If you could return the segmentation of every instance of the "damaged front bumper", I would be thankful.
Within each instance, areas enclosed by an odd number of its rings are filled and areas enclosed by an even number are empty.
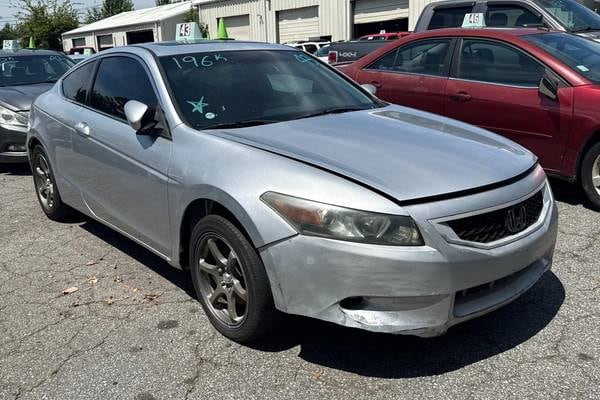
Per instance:
[[[360,244],[299,235],[261,249],[261,255],[271,282],[271,287],[277,308],[284,312],[318,318],[347,326],[380,332],[415,335],[425,337],[441,335],[451,326],[494,310],[512,301],[532,286],[551,266],[557,232],[558,213],[549,187],[540,171],[522,181],[507,187],[455,200],[411,206],[406,208],[420,227],[427,246],[415,247],[401,247]],[[497,204],[498,199],[515,199],[514,194],[529,195],[533,188],[544,192],[544,208],[536,225],[516,237],[483,246],[453,242],[438,225],[437,221],[448,215],[456,215],[475,204]]]

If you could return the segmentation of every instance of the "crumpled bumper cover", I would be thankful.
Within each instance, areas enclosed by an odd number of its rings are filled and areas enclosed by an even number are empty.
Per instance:
[[[262,249],[261,255],[268,273],[277,308],[285,312],[318,318],[347,326],[380,332],[415,335],[424,337],[441,335],[452,325],[492,311],[512,301],[536,283],[551,266],[557,232],[558,213],[549,188],[545,188],[549,201],[549,206],[540,227],[523,238],[492,249],[483,249],[448,243],[439,236],[432,239],[435,230],[427,228],[427,247],[402,247],[367,245],[299,235]]]

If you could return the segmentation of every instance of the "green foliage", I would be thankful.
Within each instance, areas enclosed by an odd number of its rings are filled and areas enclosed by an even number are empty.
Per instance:
[[[191,6],[189,10],[184,15],[184,22],[198,22],[199,18],[198,10],[197,7]]]
[[[171,4],[171,0],[155,0],[156,7],[157,6],[159,6]]]
[[[198,24],[203,37],[208,38],[209,33],[208,32],[208,28],[207,24],[201,23],[199,21],[199,15],[197,7],[191,6],[184,16],[184,18],[183,22],[197,22]]]
[[[94,8],[89,8],[86,15],[84,19],[85,24],[89,24],[97,21],[103,18],[101,8],[97,7],[92,7]]]
[[[134,10],[134,5],[132,0],[104,0],[100,10],[101,18],[106,18],[123,12],[130,11]]]
[[[79,26],[78,15],[78,11],[75,9],[71,0],[48,0],[44,1],[36,0],[17,0],[15,5],[20,11],[16,14],[17,20],[16,33],[22,47],[28,47],[30,37],[34,38],[36,47],[60,50],[62,49],[61,38],[61,34],[66,31],[74,29]]]
[[[14,40],[18,38],[18,35],[15,28],[14,28],[9,24],[8,23],[4,25],[4,26],[0,31],[0,45],[1,47],[3,41],[6,40]]]

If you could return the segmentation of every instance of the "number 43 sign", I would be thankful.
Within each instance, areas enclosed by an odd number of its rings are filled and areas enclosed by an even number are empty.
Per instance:
[[[191,22],[193,23],[181,23],[177,24],[176,29],[176,41],[185,40],[191,40],[204,39],[197,23]]]
[[[462,25],[463,28],[479,28],[484,27],[486,26],[485,21],[484,14],[482,13],[467,13],[464,18]]]

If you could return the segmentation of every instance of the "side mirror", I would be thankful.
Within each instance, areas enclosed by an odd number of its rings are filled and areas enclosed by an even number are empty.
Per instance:
[[[362,84],[361,87],[371,94],[374,95],[376,95],[377,89],[373,84]]]
[[[559,81],[555,78],[546,72],[541,79],[539,85],[538,92],[542,95],[550,99],[555,101],[558,99],[558,95]]]
[[[150,115],[148,106],[145,104],[135,100],[130,100],[125,104],[124,109],[125,115],[129,124],[131,128],[138,132],[142,131],[142,129],[147,127],[148,124],[152,122],[152,116]]]

